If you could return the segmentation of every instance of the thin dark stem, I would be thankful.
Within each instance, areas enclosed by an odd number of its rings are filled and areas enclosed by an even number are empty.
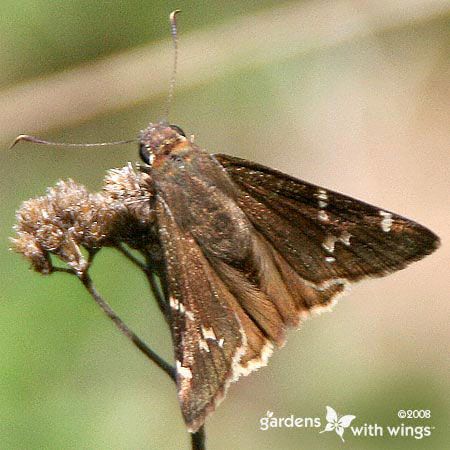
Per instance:
[[[60,267],[52,267],[51,272],[55,272],[66,273],[74,275],[75,273],[76,272],[72,269]]]
[[[122,244],[117,242],[116,247],[127,259],[128,259],[134,264],[138,267],[145,272],[149,270],[146,264],[141,261],[137,258]]]
[[[202,426],[197,432],[192,434],[191,436],[192,450],[204,450],[206,449],[205,445],[206,439],[204,426]]]
[[[78,277],[87,290],[91,295],[95,301],[105,313],[114,323],[119,330],[143,353],[153,362],[159,367],[166,372],[173,381],[176,381],[175,373],[175,369],[152,350],[127,326],[111,307],[100,295],[95,288],[91,279],[87,272],[81,273]]]
[[[169,323],[169,313],[167,307],[167,303],[158,285],[157,277],[154,272],[150,271],[146,271],[146,275],[149,283],[153,294],[162,313],[167,323]]]
[[[154,271],[152,270],[149,258],[146,254],[146,262],[145,264],[140,260],[133,255],[123,244],[119,243],[115,246],[123,255],[139,268],[143,271],[146,276],[150,286],[152,293],[155,298],[160,309],[167,323],[169,323],[169,317],[167,307],[167,303],[164,295],[161,291],[158,284],[157,277]]]

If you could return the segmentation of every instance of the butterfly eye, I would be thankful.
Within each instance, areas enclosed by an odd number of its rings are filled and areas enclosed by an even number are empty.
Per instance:
[[[148,147],[144,144],[140,144],[139,153],[140,157],[144,163],[151,165],[151,154]]]
[[[186,137],[185,133],[181,128],[176,125],[171,124],[170,126],[169,124],[170,128],[171,128],[179,134],[183,136],[184,137]]]

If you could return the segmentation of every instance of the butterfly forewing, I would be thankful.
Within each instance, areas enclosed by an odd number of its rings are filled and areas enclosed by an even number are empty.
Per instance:
[[[228,383],[233,377],[233,370],[244,350],[245,342],[240,323],[229,304],[229,293],[212,269],[198,246],[190,234],[182,231],[177,224],[164,200],[159,199],[156,210],[159,224],[160,237],[166,261],[166,280],[168,284],[171,328],[174,342],[177,373],[177,385],[178,395],[185,421],[191,431],[196,431],[203,423],[205,416],[223,396]]]
[[[303,278],[314,283],[323,283],[338,278],[355,281],[368,276],[380,276],[404,268],[408,263],[420,259],[434,250],[439,242],[438,238],[428,229],[408,219],[344,195],[302,181],[261,165],[228,155],[214,155],[241,191],[238,203],[257,229],[269,242]]]

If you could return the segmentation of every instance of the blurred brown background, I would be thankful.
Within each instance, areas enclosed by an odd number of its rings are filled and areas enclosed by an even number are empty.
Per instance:
[[[7,251],[15,211],[23,200],[42,194],[59,179],[70,177],[96,191],[106,170],[138,159],[136,146],[74,150],[22,144],[10,152],[5,149],[18,133],[33,133],[48,139],[70,142],[99,142],[133,137],[147,122],[162,118],[172,60],[167,14],[179,7],[180,63],[171,119],[211,152],[221,152],[251,159],[415,219],[440,235],[444,244],[437,253],[390,277],[356,285],[332,312],[306,322],[301,331],[291,333],[287,346],[274,354],[267,367],[231,387],[227,398],[207,423],[208,449],[371,449],[443,449],[448,447],[449,400],[449,214],[450,74],[449,45],[450,7],[447,1],[417,0],[276,2],[228,1],[191,2],[157,1],[97,1],[3,0],[0,6],[0,62],[1,216],[0,253],[1,274],[0,323],[0,449],[183,449],[189,447],[173,386],[159,370],[147,362],[114,328],[75,281],[59,274],[46,278],[28,271],[27,263]],[[142,278],[114,252],[102,251],[93,272],[100,290],[121,314],[156,350],[171,359],[170,336]],[[282,428],[261,432],[258,421],[270,409],[276,417],[325,417],[325,405],[356,416],[354,424],[399,425],[398,409],[430,409],[431,420],[403,420],[407,425],[436,427],[429,438],[355,438],[345,431],[345,446],[334,433],[319,434],[317,429]]]

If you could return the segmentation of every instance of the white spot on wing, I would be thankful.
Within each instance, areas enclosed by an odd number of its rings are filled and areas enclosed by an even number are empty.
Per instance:
[[[350,246],[350,242],[351,234],[346,231],[343,231],[339,239],[344,245],[349,246]]]
[[[340,242],[346,246],[350,246],[351,244],[350,239],[352,236],[349,232],[345,231],[344,230],[339,238],[338,238],[333,235],[327,235],[323,243],[322,242],[322,247],[329,253],[333,253],[335,249],[335,246],[336,242]]]
[[[328,203],[324,201],[320,200],[319,199],[318,204],[319,208],[323,208],[327,207]]]
[[[337,239],[336,237],[332,235],[328,235],[325,239],[325,240],[322,244],[322,246],[327,252],[332,253],[334,252],[335,246]]]
[[[185,314],[186,310],[184,304],[180,302],[175,298],[172,296],[170,296],[169,299],[169,303],[171,308],[178,311],[183,314],[184,312]]]
[[[325,261],[329,263],[335,262],[337,260],[333,257],[325,257]]]
[[[221,338],[218,343],[219,347],[223,348],[224,342],[224,338]]]
[[[179,303],[177,299],[171,296],[169,298],[169,302],[172,309],[178,310],[179,308]]]
[[[176,369],[178,374],[183,378],[187,379],[191,379],[192,377],[192,373],[190,369],[182,366],[180,361],[177,360],[176,363]]]
[[[321,200],[326,201],[328,200],[327,192],[323,189],[318,189],[316,196],[317,198]]]
[[[207,352],[211,352],[210,351],[208,344],[205,339],[200,339],[199,344],[199,348]]]
[[[329,221],[329,217],[327,213],[325,211],[321,210],[320,210],[317,215],[318,219],[321,221],[327,222]]]
[[[215,340],[217,339],[213,329],[211,328],[207,328],[202,325],[201,328],[202,333],[204,338],[206,339],[210,339]]]
[[[392,225],[393,221],[392,218],[392,214],[381,210],[379,212],[380,216],[382,216],[381,225],[382,230],[385,232],[390,232],[391,230]]]

